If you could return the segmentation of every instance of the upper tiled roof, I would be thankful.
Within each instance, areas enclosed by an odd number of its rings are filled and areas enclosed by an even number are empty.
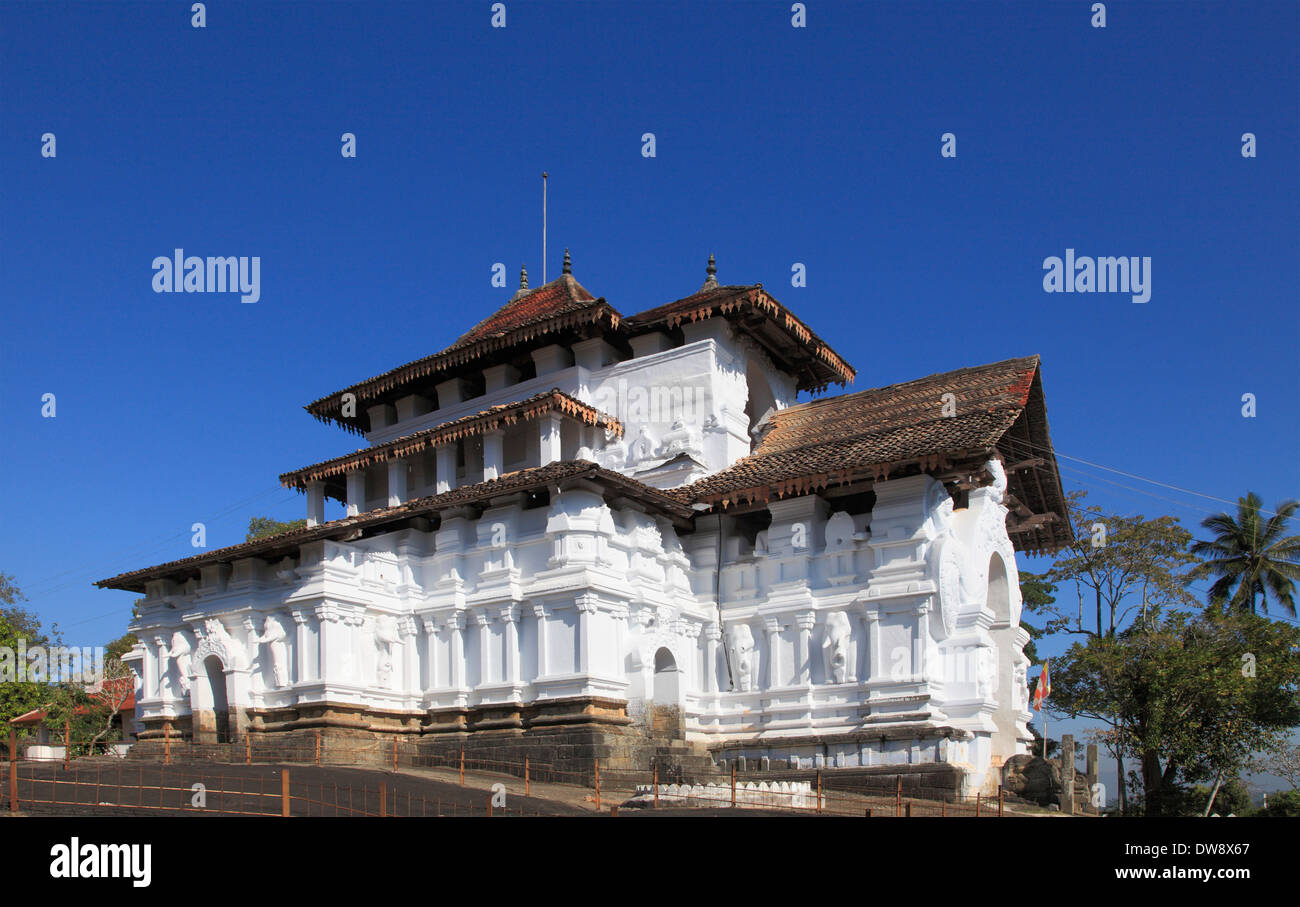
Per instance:
[[[761,345],[779,367],[795,376],[798,389],[818,391],[830,384],[852,382],[856,371],[807,326],[763,289],[762,285],[719,286],[711,281],[697,293],[626,319],[602,298],[595,298],[567,272],[559,278],[533,290],[520,290],[507,304],[438,353],[406,364],[309,403],[305,408],[320,421],[332,421],[358,434],[370,429],[366,407],[398,398],[411,383],[427,386],[464,371],[518,358],[528,347],[548,342],[568,342],[598,333],[625,348],[628,337],[656,330],[673,331],[684,323],[722,316]],[[355,411],[350,415],[343,415],[344,394],[355,396]]]
[[[166,563],[125,573],[96,582],[99,587],[144,592],[146,582],[158,579],[172,579],[180,582],[199,575],[202,567],[214,564],[226,564],[242,558],[276,559],[295,554],[304,544],[323,539],[351,540],[369,533],[395,531],[411,518],[432,516],[447,510],[484,502],[516,493],[548,489],[558,484],[579,480],[587,480],[604,487],[609,494],[638,501],[651,512],[661,514],[681,524],[688,522],[692,511],[680,498],[587,461],[567,461],[516,471],[494,480],[461,487],[441,494],[423,497],[395,506],[368,511],[312,527],[303,527]]]
[[[560,391],[556,388],[522,400],[500,405],[365,449],[330,459],[280,476],[281,485],[303,489],[310,482],[338,477],[351,470],[402,457],[468,437],[485,433],[521,421],[528,421],[549,413],[554,412],[603,428],[621,437],[624,428],[619,420]],[[342,499],[340,489],[326,489],[330,496]]]
[[[504,306],[440,352],[403,365],[312,402],[304,408],[320,421],[333,421],[354,432],[361,433],[370,424],[365,409],[388,393],[418,379],[442,380],[441,373],[451,374],[458,367],[546,335],[589,326],[611,331],[617,328],[621,315],[602,298],[595,298],[568,273],[559,278],[533,290],[520,291]],[[355,395],[356,415],[343,416],[343,394]]]
[[[821,390],[833,382],[843,384],[854,380],[855,370],[805,324],[764,290],[761,284],[751,285],[707,286],[690,296],[642,312],[623,320],[622,330],[633,335],[662,327],[674,328],[685,322],[693,322],[720,315],[731,319],[754,337],[780,365],[795,375],[799,390]]]
[[[504,306],[463,335],[444,352],[457,349],[490,336],[502,336],[508,332],[564,314],[586,310],[597,300],[570,275],[565,275],[533,290],[521,290]]]
[[[752,454],[680,491],[688,500],[724,506],[810,492],[863,479],[881,479],[914,471],[937,471],[959,462],[979,462],[994,451],[1012,467],[1029,463],[1010,475],[1009,490],[1029,515],[1053,515],[1024,522],[1024,530],[1008,526],[1018,546],[1030,550],[1053,549],[1069,538],[1069,524],[1048,431],[1037,356],[938,374],[910,382],[800,404],[772,414],[769,428]],[[953,415],[945,415],[945,402],[951,402]]]

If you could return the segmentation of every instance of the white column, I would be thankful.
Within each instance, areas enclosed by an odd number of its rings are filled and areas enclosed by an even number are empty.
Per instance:
[[[307,506],[307,527],[313,527],[319,525],[324,522],[324,505],[325,499],[323,482],[318,481],[309,483],[306,488]]]
[[[408,498],[408,470],[406,458],[398,458],[388,462],[388,492],[387,503],[390,508],[405,502]]]
[[[537,670],[537,678],[545,677],[548,673],[547,662],[547,625],[548,611],[543,603],[534,603],[531,610],[536,622]]]
[[[504,454],[504,433],[501,429],[484,433],[482,437],[483,455],[483,481],[490,481],[499,478],[505,468],[503,460]]]
[[[404,616],[399,623],[399,631],[403,646],[404,678],[402,691],[409,693],[418,692],[420,687],[418,656],[416,642],[417,624],[415,619],[409,616]]]
[[[482,611],[473,613],[474,624],[478,627],[479,673],[479,685],[489,683],[492,679],[490,667],[490,617]]]
[[[520,614],[520,609],[518,605],[512,604],[502,608],[500,612],[500,618],[503,624],[504,650],[504,681],[513,684],[519,681],[519,643],[517,622]]]
[[[589,672],[592,642],[591,627],[592,616],[597,609],[598,598],[593,595],[583,594],[576,597],[575,605],[579,613],[578,673],[585,674]]]
[[[780,685],[779,672],[779,635],[781,626],[777,618],[767,618],[764,622],[764,628],[767,634],[768,650],[768,688],[772,688]]]
[[[442,494],[457,487],[456,466],[456,443],[450,443],[436,448],[436,494]]]
[[[711,693],[717,691],[717,658],[718,644],[721,638],[721,631],[717,624],[710,624],[704,628],[705,642],[705,660],[703,682],[703,691]]]
[[[811,683],[811,654],[810,647],[811,631],[815,624],[815,615],[811,612],[803,612],[796,617],[796,625],[798,629],[797,657],[797,683],[806,684]]]
[[[432,691],[438,687],[436,671],[437,621],[430,617],[424,617],[422,621],[425,637],[426,650],[425,657],[425,691]]]
[[[294,611],[292,614],[295,625],[295,666],[296,674],[294,678],[294,683],[303,683],[308,679],[307,660],[307,648],[306,639],[308,616],[300,611]]]
[[[346,476],[347,492],[346,512],[347,516],[356,516],[365,506],[365,475],[363,470],[358,469],[348,472]]]
[[[456,690],[463,690],[465,686],[464,673],[464,643],[463,630],[465,626],[465,617],[463,613],[457,612],[446,618],[444,624],[448,632],[450,652],[449,656],[450,682],[451,687]]]
[[[166,667],[166,658],[164,653],[168,651],[167,642],[162,636],[154,637],[155,648],[147,650],[147,663],[152,663],[152,686],[146,688],[147,692],[151,690],[153,695],[160,698],[163,696],[163,683]]]
[[[561,417],[553,413],[549,413],[538,419],[540,459],[539,465],[545,465],[560,461],[562,457],[561,434]]]
[[[318,680],[334,679],[329,661],[331,650],[331,641],[337,632],[334,628],[338,618],[327,610],[322,609],[316,611],[318,622],[317,659]]]

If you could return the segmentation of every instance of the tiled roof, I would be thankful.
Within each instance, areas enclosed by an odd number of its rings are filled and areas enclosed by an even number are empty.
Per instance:
[[[522,421],[532,420],[548,413],[557,412],[585,423],[603,428],[621,437],[624,428],[619,420],[556,389],[552,389],[519,401],[503,404],[359,451],[330,459],[280,476],[281,485],[303,489],[310,482],[342,475],[351,470],[406,456],[467,437],[481,434]]]
[[[535,324],[556,316],[586,310],[596,299],[569,274],[535,289],[519,291],[507,304],[463,335],[444,352],[457,349],[490,336],[500,336],[528,325]]]
[[[545,489],[560,483],[586,479],[602,486],[610,493],[638,501],[648,509],[685,525],[693,511],[680,498],[586,461],[566,461],[517,471],[492,480],[417,499],[395,506],[368,511],[312,527],[299,528],[182,559],[122,574],[96,582],[97,587],[144,592],[146,582],[157,579],[183,580],[198,576],[202,566],[230,563],[241,558],[279,559],[296,553],[303,544],[324,539],[354,539],[367,532],[394,531],[404,521],[521,492]]]
[[[320,421],[333,421],[359,434],[368,423],[365,408],[383,395],[416,380],[441,380],[442,373],[450,374],[457,367],[543,336],[594,324],[611,331],[617,328],[621,315],[602,298],[595,298],[570,275],[566,274],[543,286],[516,294],[506,305],[440,352],[403,365],[312,402],[304,408]],[[343,394],[352,393],[356,400],[356,416],[342,416]]]
[[[332,421],[358,434],[369,428],[366,407],[386,398],[391,400],[412,383],[432,383],[452,376],[462,369],[509,359],[515,348],[541,343],[543,338],[567,332],[600,330],[617,343],[619,338],[677,326],[711,317],[725,317],[759,343],[780,366],[795,375],[799,390],[823,390],[828,384],[852,382],[856,371],[812,330],[763,289],[762,285],[710,286],[684,298],[625,319],[602,298],[595,298],[568,273],[559,278],[533,290],[520,291],[505,305],[439,353],[413,361],[312,402],[304,408],[320,421]],[[343,394],[355,395],[355,415],[343,416]]]
[[[854,380],[855,370],[805,324],[763,289],[762,284],[707,287],[688,297],[639,313],[624,320],[621,329],[634,334],[663,326],[674,328],[684,322],[692,322],[720,315],[731,319],[743,327],[781,363],[794,372],[801,390],[819,390],[834,382],[843,384]]]
[[[913,471],[938,471],[959,461],[978,462],[996,450],[1009,465],[1042,460],[1010,475],[1009,491],[1032,514],[1054,514],[1019,533],[1009,526],[1017,545],[1034,551],[1054,548],[1069,537],[1069,525],[1047,426],[1037,356],[938,374],[910,382],[800,404],[772,414],[769,428],[752,454],[722,471],[679,490],[688,501],[727,506],[810,492],[860,479],[879,480]],[[951,415],[945,415],[945,402],[952,403]]]

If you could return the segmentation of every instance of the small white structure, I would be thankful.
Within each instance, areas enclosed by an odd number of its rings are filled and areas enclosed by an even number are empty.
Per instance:
[[[711,258],[707,282],[690,297],[626,318],[573,280],[566,255],[563,276],[533,291],[524,284],[507,305],[443,351],[309,404],[312,415],[364,435],[370,446],[280,477],[306,494],[308,527],[115,577],[98,584],[146,595],[133,628],[141,639],[139,716],[149,737],[167,721],[203,740],[322,727],[344,733],[404,733],[430,743],[527,745],[565,734],[620,747],[629,765],[637,764],[635,741],[660,739],[805,768],[947,763],[978,789],[1003,759],[1026,750],[1028,714],[1015,548],[1052,549],[1068,537],[1036,356],[799,403],[796,395],[854,379],[854,372],[823,340],[759,286],[718,286]],[[343,503],[343,519],[325,520],[327,498]]]

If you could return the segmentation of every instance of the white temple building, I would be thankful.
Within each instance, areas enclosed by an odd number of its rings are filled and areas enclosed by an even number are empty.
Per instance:
[[[531,291],[525,275],[511,301],[444,350],[308,404],[311,415],[365,437],[368,447],[280,476],[305,495],[307,527],[129,573],[97,584],[144,594],[134,629],[141,739],[159,736],[164,722],[199,741],[237,740],[248,734],[375,736],[583,767],[594,752],[615,767],[644,768],[651,753],[698,767],[740,756],[784,767],[896,770],[899,765],[941,767],[967,792],[994,787],[1002,760],[1028,750],[1028,702],[1015,551],[1053,550],[1070,538],[1036,357],[1004,361],[855,393],[799,399],[854,380],[855,372],[823,339],[759,285],[720,286],[711,257],[704,287],[684,298],[627,318],[574,280],[566,250],[563,276]],[[326,498],[343,502],[345,516],[326,521]]]

